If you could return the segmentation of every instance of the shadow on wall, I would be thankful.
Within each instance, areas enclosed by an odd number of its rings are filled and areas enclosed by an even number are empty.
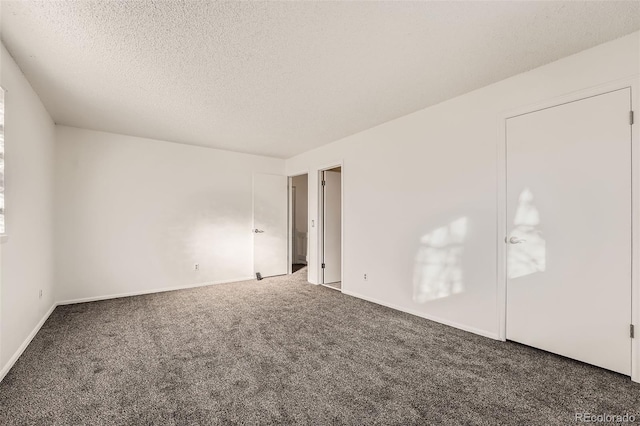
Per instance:
[[[462,265],[463,246],[468,230],[468,217],[461,217],[444,226],[435,229],[422,237],[416,258],[414,273],[414,284],[413,301],[421,303],[446,297],[464,292]]]
[[[514,230],[509,234],[509,238],[515,237],[523,241],[517,244],[508,244],[507,272],[509,278],[516,278],[526,276],[538,272],[544,272],[546,269],[546,243],[539,228],[541,221],[539,212],[533,203],[534,197],[532,192],[529,188],[525,188],[520,194],[514,220]]]

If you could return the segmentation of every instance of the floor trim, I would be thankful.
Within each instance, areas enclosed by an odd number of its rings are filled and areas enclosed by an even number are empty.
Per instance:
[[[41,319],[18,349],[16,351],[6,364],[0,371],[0,382],[1,382],[17,361],[39,331],[54,310],[58,305],[54,302],[45,315]]]
[[[396,310],[414,315],[426,319],[449,326],[478,335],[496,340],[500,340],[498,333],[494,333],[484,330],[464,325],[420,312],[415,310],[407,309],[391,303],[386,302],[343,289],[342,292],[343,294],[361,299],[387,307]]]
[[[57,302],[57,305],[64,305],[91,302],[119,298],[135,296],[158,293],[187,289],[202,287],[221,284],[225,284],[244,281],[254,280],[254,276],[249,276],[247,277],[243,277],[224,280],[179,286],[139,291],[136,292],[122,293],[110,295],[71,299]]]

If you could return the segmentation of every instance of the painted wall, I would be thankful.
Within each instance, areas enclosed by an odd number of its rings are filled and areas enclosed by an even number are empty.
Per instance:
[[[252,278],[252,173],[284,174],[284,160],[256,156],[61,126],[56,126],[56,266],[57,301],[64,301],[152,291],[204,283],[226,282]],[[196,263],[200,266],[199,272],[193,269]]]
[[[38,97],[3,45],[0,52],[0,85],[6,89],[5,104],[6,208],[7,240],[1,245],[0,282],[0,380],[15,356],[28,341],[31,334],[52,307],[54,302],[53,277],[53,190],[54,168],[54,124]],[[40,289],[44,294],[39,297]]]
[[[287,160],[287,173],[291,175],[309,170],[309,220],[318,220],[318,170],[343,161],[344,197],[344,249],[343,292],[497,339],[499,330],[497,279],[497,152],[502,114],[510,110],[637,74],[640,70],[639,33],[635,33],[373,128]],[[318,228],[310,228],[309,280],[318,283]],[[430,276],[429,267],[437,268],[440,273],[436,279]]]

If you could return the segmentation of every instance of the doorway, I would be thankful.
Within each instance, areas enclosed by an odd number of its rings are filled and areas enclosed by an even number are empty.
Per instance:
[[[290,239],[289,245],[290,249],[290,273],[295,273],[307,266],[308,258],[308,174],[304,174],[295,176],[289,178],[290,197],[290,209],[289,213],[290,221],[290,227],[289,231]]]
[[[631,110],[631,89],[627,87],[511,117],[506,120],[506,316],[506,339],[521,343],[631,376],[632,357],[632,301],[632,198],[631,137],[629,114]]]
[[[320,253],[321,257],[320,284],[336,290],[342,291],[342,167],[338,166],[320,171],[319,181],[320,205],[320,227],[319,231],[320,239]]]

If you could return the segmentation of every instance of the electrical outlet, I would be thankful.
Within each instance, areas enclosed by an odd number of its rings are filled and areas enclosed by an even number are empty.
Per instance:
[[[364,273],[363,279],[364,281],[368,281],[368,277],[367,273]]]
[[[41,288],[39,291],[39,299],[41,299],[43,295],[43,291]]]
[[[199,271],[200,266],[199,264],[195,264],[194,266],[194,270],[197,271]]]

